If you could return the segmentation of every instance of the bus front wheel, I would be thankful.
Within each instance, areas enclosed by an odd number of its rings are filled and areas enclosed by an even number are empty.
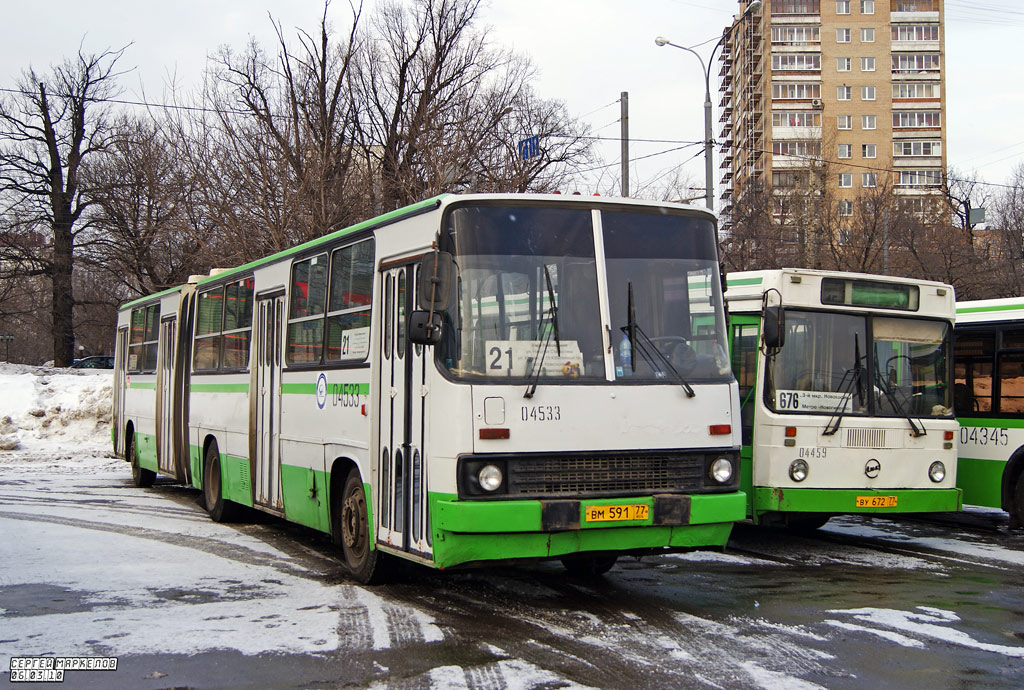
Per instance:
[[[1014,488],[1013,497],[1013,501],[1011,506],[1009,527],[1012,529],[1019,529],[1024,526],[1024,472],[1018,478]]]
[[[354,579],[363,584],[371,584],[380,580],[381,574],[379,566],[380,552],[371,548],[370,537],[370,530],[365,493],[359,472],[355,467],[349,473],[340,496],[332,496],[332,529],[335,543],[341,547],[345,568]]]

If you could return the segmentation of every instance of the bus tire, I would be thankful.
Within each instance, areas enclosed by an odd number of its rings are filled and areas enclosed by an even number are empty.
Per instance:
[[[130,459],[133,481],[136,486],[142,488],[146,488],[151,487],[154,483],[156,475],[154,471],[146,469],[141,467],[138,460],[133,434],[129,434],[126,441],[126,456]]]
[[[1011,529],[1019,529],[1024,526],[1024,472],[1018,477],[1014,487],[1012,504],[1010,514],[1010,521],[1009,525]]]
[[[588,554],[573,554],[561,557],[561,562],[569,574],[574,577],[589,578],[601,576],[609,571],[615,564],[617,560],[617,555],[602,554],[598,555]]]
[[[206,509],[212,520],[216,522],[232,522],[237,516],[237,505],[223,497],[222,480],[219,453],[216,443],[211,443],[207,449],[204,462],[203,481],[203,496]]]
[[[361,584],[372,584],[380,581],[383,572],[380,567],[381,553],[370,544],[370,528],[365,493],[358,469],[353,467],[349,472],[340,495],[335,493],[331,499],[332,535],[336,544],[340,546],[344,565],[350,576]]]

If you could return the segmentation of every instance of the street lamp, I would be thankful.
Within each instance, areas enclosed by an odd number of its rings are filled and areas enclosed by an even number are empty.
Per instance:
[[[659,46],[669,45],[689,52],[696,56],[700,62],[705,78],[705,100],[704,104],[705,124],[705,164],[706,186],[706,205],[708,209],[714,209],[713,168],[713,162],[712,105],[710,91],[710,70],[713,63],[714,53],[728,37],[736,26],[748,16],[760,9],[762,4],[761,0],[752,0],[748,5],[738,20],[727,28],[713,48],[706,64],[700,54],[691,48],[675,44],[665,37],[657,37],[654,42]]]

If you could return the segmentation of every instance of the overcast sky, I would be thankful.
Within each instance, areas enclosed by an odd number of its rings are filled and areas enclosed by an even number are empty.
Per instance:
[[[611,138],[599,148],[612,173],[618,171],[619,92],[628,91],[633,186],[648,184],[682,165],[694,185],[703,186],[704,170],[700,145],[671,150],[703,138],[704,75],[695,56],[671,47],[657,48],[653,39],[662,34],[681,46],[692,46],[717,37],[739,6],[734,0],[490,0],[481,13],[494,41],[529,56],[540,72],[534,87],[540,96],[564,100],[570,112],[591,125],[594,134]],[[185,87],[197,83],[207,55],[223,44],[242,48],[250,35],[270,46],[275,38],[267,15],[274,15],[287,30],[299,27],[315,32],[322,9],[320,0],[181,0],[166,2],[114,0],[50,0],[46,3],[5,0],[0,57],[0,86],[9,88],[29,64],[40,73],[76,52],[81,43],[88,53],[131,44],[120,64],[137,68],[125,81],[125,97],[141,97],[143,86],[149,101],[159,101],[173,74]],[[1017,0],[947,0],[946,34],[947,154],[949,165],[991,183],[1006,184],[1014,168],[1024,162],[1024,63],[1017,54],[1024,36],[1024,11]],[[348,6],[344,0],[334,0],[330,13],[338,30],[347,28]],[[718,131],[717,63],[711,72],[716,136]],[[707,57],[714,40],[698,49]]]

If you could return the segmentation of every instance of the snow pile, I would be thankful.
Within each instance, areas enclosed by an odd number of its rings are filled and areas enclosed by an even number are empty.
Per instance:
[[[0,363],[0,463],[9,462],[12,454],[4,451],[19,450],[18,459],[26,459],[26,455],[44,457],[60,452],[72,451],[103,454],[111,448],[110,427],[113,372],[109,370],[60,369],[24,366]]]

